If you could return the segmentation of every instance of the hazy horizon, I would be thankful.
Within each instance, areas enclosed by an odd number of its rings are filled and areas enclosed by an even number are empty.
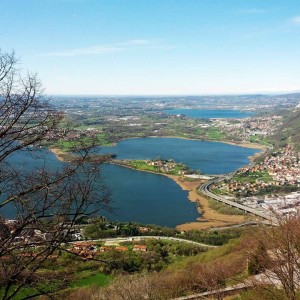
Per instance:
[[[72,97],[76,96],[81,97],[203,97],[207,96],[208,97],[212,97],[217,96],[215,97],[224,96],[253,96],[257,95],[268,96],[272,96],[295,94],[299,94],[300,90],[296,90],[298,91],[285,91],[279,92],[273,91],[262,93],[264,92],[243,93],[245,94],[237,93],[220,93],[212,94],[214,93],[208,94],[47,94],[47,96],[60,97]]]

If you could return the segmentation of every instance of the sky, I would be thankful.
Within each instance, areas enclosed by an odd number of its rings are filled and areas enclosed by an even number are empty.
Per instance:
[[[300,91],[300,0],[105,0],[0,0],[0,47],[3,52],[15,51],[20,60],[20,66],[24,72],[37,72],[48,95],[188,95],[274,93]]]

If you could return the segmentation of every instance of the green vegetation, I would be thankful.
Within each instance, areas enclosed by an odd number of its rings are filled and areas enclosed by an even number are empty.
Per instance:
[[[97,143],[98,144],[102,146],[112,146],[113,144],[113,143],[108,141],[107,136],[107,135],[103,133],[100,133],[96,135]]]
[[[94,286],[103,287],[109,285],[114,277],[120,274],[129,274],[145,272],[160,271],[169,265],[188,256],[194,256],[207,250],[202,247],[191,244],[160,239],[143,240],[121,243],[119,244],[128,250],[119,251],[115,250],[115,246],[108,246],[113,249],[102,252],[98,251],[92,260],[87,260],[83,259],[79,256],[64,251],[55,259],[46,259],[42,266],[36,277],[40,279],[44,278],[48,280],[41,281],[37,288],[31,288],[29,284],[21,290],[19,296],[13,299],[24,299],[28,295],[38,292],[39,289],[45,292],[50,292],[58,290],[70,292],[81,287]],[[139,251],[132,251],[135,244],[147,246],[147,251],[143,252]],[[99,247],[104,243],[94,243]]]
[[[232,135],[230,129],[219,127],[219,123],[208,119],[195,119],[182,116],[168,115],[157,109],[149,109],[148,104],[145,106],[143,102],[139,103],[133,103],[120,101],[117,105],[108,105],[103,102],[100,109],[99,103],[106,100],[97,99],[97,110],[91,103],[84,106],[80,106],[80,115],[78,112],[76,106],[70,110],[62,128],[68,127],[74,129],[84,142],[89,133],[93,134],[96,139],[96,144],[105,146],[113,144],[127,138],[155,136],[161,137],[168,136],[184,138],[227,141],[225,140],[240,142],[243,138],[243,132],[242,128],[237,128]],[[289,143],[300,149],[299,143],[300,139],[300,123],[299,121],[300,111],[282,110],[275,109],[267,112],[269,113],[262,112],[257,114],[258,118],[262,116],[271,118],[270,114],[280,115],[284,118],[272,119],[271,126],[280,126],[278,132],[271,137],[266,137],[262,135],[249,135],[248,137],[250,142],[258,143],[268,146],[274,144],[278,147],[282,147]],[[66,151],[73,147],[71,139],[70,144],[63,141],[59,146]],[[230,120],[231,124],[237,123],[240,124],[239,120]],[[282,126],[279,125],[282,120],[283,122]],[[155,103],[160,102],[153,99]],[[162,104],[167,104],[163,100]]]
[[[225,134],[219,131],[221,130],[217,129],[219,128],[209,127],[207,131],[206,136],[208,139],[217,140],[223,140],[225,138]]]
[[[132,236],[141,235],[139,230],[140,226],[138,223],[129,222],[111,222],[105,221],[97,218],[90,223],[84,227],[84,236],[89,239],[94,239],[109,238],[124,236]],[[167,235],[170,231],[174,232],[176,229],[168,229],[166,232]],[[157,226],[153,226],[153,233],[158,232],[155,228]],[[163,227],[161,230],[164,231]]]
[[[282,195],[293,192],[300,191],[300,187],[299,187],[295,185],[283,185],[281,186],[269,186],[265,188],[258,191],[257,195],[261,195],[260,196],[264,195],[277,194]]]
[[[71,152],[75,150],[73,149],[77,149],[83,147],[88,147],[96,145],[110,146],[113,143],[108,142],[105,134],[98,134],[94,137],[90,136],[91,137],[87,136],[82,137],[78,140],[79,139],[73,140],[72,139],[66,140],[60,140],[51,145],[51,147],[57,147],[66,152]]]
[[[273,180],[271,175],[269,175],[267,171],[258,171],[254,172],[247,172],[235,174],[232,178],[232,181],[234,181],[246,183],[255,183],[256,181],[257,180],[265,182],[269,182]]]
[[[289,300],[285,295],[284,291],[280,289],[277,289],[270,285],[267,287],[257,287],[254,289],[246,291],[241,292],[239,296],[234,297],[232,300],[250,300],[254,299],[275,300]],[[299,298],[298,297],[300,296],[299,294],[297,298],[298,300]]]
[[[146,245],[147,251],[143,253],[135,252],[137,251],[129,251],[118,253],[121,256],[127,260],[125,264],[120,263],[119,267],[123,268],[123,270],[127,272],[146,271],[158,271],[177,261],[181,261],[183,257],[194,256],[200,253],[207,251],[207,248],[192,244],[188,243],[172,241],[161,238],[159,239],[147,239],[139,241],[125,242],[121,243],[121,245],[127,246],[129,250],[136,244],[142,245]],[[107,256],[103,255],[103,257],[110,257],[111,253],[107,252]],[[114,258],[117,256],[113,256]]]
[[[37,294],[37,295],[55,292],[60,289],[62,285],[60,280],[52,279],[50,282],[48,278],[46,278],[40,277],[41,282],[33,287],[32,288],[30,283],[27,284],[26,287],[21,287],[20,292],[19,290],[18,294],[13,297],[14,300],[21,300],[31,298],[31,296]],[[2,297],[4,291],[3,288],[0,288],[0,297]],[[44,282],[42,282],[43,280],[44,279]]]
[[[94,143],[101,146],[108,146],[125,139],[139,137],[157,136],[162,137],[169,136],[183,138],[200,139],[223,140],[227,137],[217,127],[212,127],[213,123],[209,120],[205,119],[196,119],[166,115],[161,113],[153,113],[140,109],[134,112],[129,111],[130,115],[128,118],[125,111],[117,111],[114,106],[107,115],[105,109],[101,110],[86,109],[81,115],[69,113],[68,118],[65,122],[62,128],[71,127],[76,135],[80,135],[80,140],[87,145],[91,144],[87,138],[90,134],[93,135]],[[69,151],[78,146],[70,137],[52,146],[59,147],[65,151]],[[198,126],[204,124],[211,125],[204,128]]]
[[[166,160],[159,159],[155,160],[115,160],[115,163],[126,166],[142,171],[154,172],[159,173],[175,175],[180,175],[190,173],[192,172],[185,164],[181,163],[177,163],[172,160]]]
[[[144,235],[151,236],[161,236],[176,237],[201,243],[220,246],[226,244],[231,239],[239,237],[244,230],[239,228],[234,228],[230,229],[209,231],[205,230],[193,230],[185,232],[180,232],[173,228],[163,227],[155,225],[143,225],[131,222],[111,222],[95,219],[92,224],[89,224],[84,227],[84,234],[86,238],[91,239],[110,238],[124,236],[140,236]],[[228,211],[235,214],[241,214],[242,211],[226,206],[228,208],[233,210]]]
[[[73,149],[77,149],[80,147],[84,146],[88,147],[93,145],[94,141],[93,139],[87,137],[83,137],[79,140],[60,140],[56,142],[56,143],[51,146],[56,147],[57,147],[61,149],[66,152],[71,152],[75,150]]]
[[[135,160],[133,161],[128,161],[128,166],[129,166],[138,170],[154,172],[158,172],[159,170],[159,168],[153,165],[148,164],[146,161],[142,160]]]
[[[230,296],[217,292],[221,289],[246,281],[252,274],[266,270],[272,270],[278,277],[281,282],[288,283],[293,282],[300,269],[293,265],[287,270],[282,263],[278,263],[277,258],[281,262],[288,259],[293,261],[299,257],[299,251],[295,250],[299,240],[299,219],[291,219],[290,223],[284,223],[275,227],[264,226],[243,228],[226,231],[198,233],[201,238],[212,233],[216,236],[222,234],[233,237],[233,239],[228,239],[225,245],[191,256],[178,258],[178,253],[174,252],[175,261],[164,267],[158,272],[144,273],[140,275],[117,277],[108,287],[84,290],[89,293],[89,297],[95,299],[116,299],[128,297],[135,300],[146,298],[151,299],[171,299],[207,291],[216,291],[215,299],[223,299],[226,295],[226,299],[244,300],[257,299],[298,299],[300,295],[297,285],[290,284],[280,286],[277,282],[273,285],[267,285],[260,281],[255,286],[244,291],[236,291],[236,295]],[[165,245],[159,243],[161,247],[154,243],[152,250],[157,248],[158,252],[163,252]],[[68,299],[80,299],[78,290]],[[171,247],[177,248],[173,244]]]
[[[267,147],[271,145],[272,143],[271,139],[268,137],[267,137],[260,135],[253,135],[251,136],[250,137],[250,141],[251,143],[255,143],[267,146]]]
[[[222,214],[233,215],[248,215],[245,212],[237,208],[232,207],[223,203],[212,199],[208,199],[209,205],[210,208]]]
[[[211,189],[211,191],[213,194],[227,196],[232,197],[232,194],[223,187],[221,188],[217,188]]]
[[[111,276],[100,273],[96,273],[98,274],[94,274],[87,277],[84,277],[78,280],[71,283],[70,286],[72,288],[87,286],[93,286],[91,285],[102,286],[106,286],[110,283],[112,278]]]
[[[151,224],[152,225],[143,225],[138,223],[132,222],[111,222],[98,217],[90,220],[89,223],[84,226],[84,236],[88,239],[94,239],[109,238],[120,237],[137,236],[141,235],[162,236],[175,236],[180,233],[174,228],[169,228]]]
[[[171,299],[191,294],[224,287],[231,282],[237,283],[243,280],[247,273],[245,254],[243,250],[246,242],[244,238],[239,238],[231,241],[227,244],[219,248],[210,250],[204,253],[200,253],[194,256],[185,258],[178,260],[158,273],[155,272],[147,275],[127,276],[118,277],[111,285],[103,289],[94,290],[90,289],[84,291],[89,293],[89,297],[97,299],[102,295],[102,299],[118,299],[118,297],[132,297],[129,299]],[[70,299],[80,299],[80,294],[78,290],[77,293],[72,294]]]
[[[241,243],[243,243],[245,237],[241,236],[240,238],[232,239],[228,241],[229,242],[219,247],[214,248],[209,250],[204,253],[201,253],[197,255],[192,257],[188,257],[184,260],[179,261],[174,263],[168,267],[168,270],[176,270],[182,269],[191,265],[194,263],[210,263],[215,261],[220,258],[224,258],[228,256],[231,257],[232,255],[233,257],[235,252],[239,252],[241,251],[240,247]],[[247,233],[247,228],[246,231]],[[252,230],[251,228],[250,231]]]
[[[277,132],[273,137],[272,135],[272,141],[275,145],[277,148],[281,148],[287,145],[287,144],[291,144],[297,151],[300,151],[300,109],[293,111],[292,112],[288,111],[284,114],[283,118],[283,122]]]
[[[204,230],[195,230],[189,231],[185,233],[184,238],[187,239],[207,244],[219,246],[223,245],[227,243],[232,239],[239,238],[241,235],[245,230],[240,228],[231,228],[233,229],[216,230],[212,230],[208,231]]]

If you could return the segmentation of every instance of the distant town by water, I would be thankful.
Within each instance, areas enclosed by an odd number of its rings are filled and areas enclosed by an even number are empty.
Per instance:
[[[202,119],[219,118],[243,118],[248,117],[252,115],[252,113],[238,110],[220,110],[216,109],[212,110],[202,109],[173,109],[171,110],[164,110],[165,113],[175,115],[185,115],[192,118]]]

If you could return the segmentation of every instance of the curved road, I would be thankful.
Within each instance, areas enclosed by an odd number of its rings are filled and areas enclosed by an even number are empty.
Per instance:
[[[200,186],[199,190],[205,195],[215,200],[226,204],[233,207],[240,209],[244,211],[258,216],[268,221],[272,224],[276,224],[276,221],[271,215],[253,208],[246,206],[230,200],[224,198],[224,197],[217,195],[213,194],[209,189],[212,184],[219,182],[227,178],[227,180],[229,176],[223,176],[225,177],[220,177],[214,178],[208,181],[201,186]]]
[[[121,242],[132,241],[140,239],[154,239],[169,240],[179,242],[183,242],[191,244],[198,246],[209,248],[215,248],[219,246],[210,245],[193,241],[185,239],[177,238],[173,237],[159,236],[131,236],[129,237],[124,237],[110,238],[91,240],[85,240],[82,242],[89,242],[87,241],[95,242],[99,242],[101,241],[114,243],[112,242]],[[77,241],[75,242],[79,242],[81,241]]]

